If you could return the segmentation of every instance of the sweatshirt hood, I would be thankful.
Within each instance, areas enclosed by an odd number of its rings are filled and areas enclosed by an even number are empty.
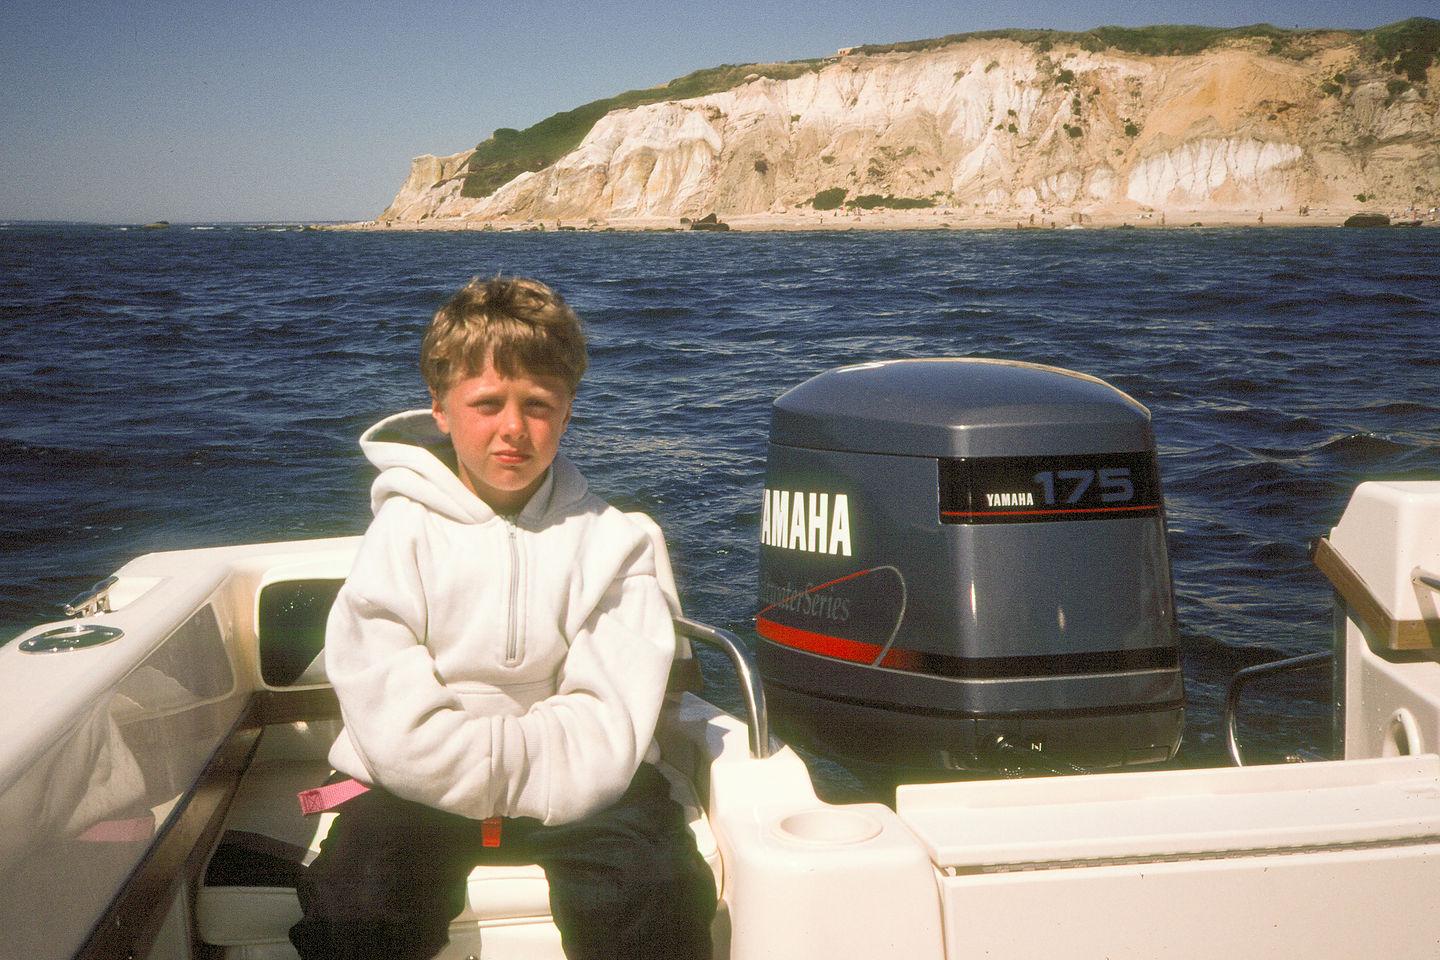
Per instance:
[[[496,512],[465,486],[458,476],[454,451],[449,437],[439,429],[430,410],[413,410],[386,417],[363,433],[359,442],[364,455],[381,471],[371,487],[371,511],[378,513],[383,503],[391,497],[403,497],[417,502],[443,516],[462,523],[482,523],[496,518]],[[557,456],[540,487],[518,516],[519,521],[538,520],[584,498],[589,486],[577,469],[562,455]]]

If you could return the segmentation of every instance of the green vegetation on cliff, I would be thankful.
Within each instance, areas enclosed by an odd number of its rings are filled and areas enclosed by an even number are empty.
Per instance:
[[[873,55],[924,51],[971,40],[1001,39],[1034,46],[1044,53],[1063,43],[1096,52],[1109,49],[1149,56],[1194,55],[1225,41],[1267,40],[1271,54],[1303,57],[1314,47],[1312,41],[1324,34],[1339,32],[1363,38],[1374,49],[1374,58],[1411,83],[1425,83],[1429,68],[1440,56],[1440,19],[1413,18],[1369,31],[1288,30],[1265,24],[1236,28],[1218,28],[1198,26],[1100,27],[1089,31],[1009,30],[950,35],[934,39],[858,47],[853,52]],[[461,195],[468,198],[484,198],[522,172],[541,170],[576,148],[599,120],[612,110],[666,101],[690,99],[731,89],[757,76],[784,81],[822,68],[824,60],[805,60],[785,63],[726,65],[693,72],[661,86],[627,92],[551,116],[522,131],[503,127],[477,146],[468,161]]]
[[[1044,53],[1063,43],[1092,52],[1111,50],[1150,56],[1181,56],[1198,54],[1221,43],[1258,39],[1269,41],[1269,53],[1300,56],[1308,54],[1311,41],[1333,32],[1367,38],[1377,45],[1383,57],[1427,64],[1437,55],[1437,39],[1440,35],[1440,21],[1426,18],[1413,18],[1369,31],[1308,29],[1290,30],[1263,23],[1234,29],[1191,25],[1164,25],[1136,28],[1105,26],[1082,32],[1043,30],[1002,30],[950,35],[934,39],[858,47],[855,51],[871,54],[924,51],[974,39],[1002,39],[1037,47]]]
[[[1371,31],[1369,37],[1376,45],[1379,59],[1387,61],[1396,74],[1404,74],[1410,82],[1421,83],[1426,82],[1430,65],[1440,58],[1440,21],[1424,18],[1412,18],[1405,21]]]
[[[937,204],[933,198],[916,198],[896,197],[892,195],[865,194],[846,201],[848,191],[844,188],[830,188],[819,192],[807,202],[815,211],[826,211],[837,210],[843,207],[849,210],[859,209],[864,210],[881,208],[905,210],[931,208]]]
[[[591,102],[569,111],[555,114],[522,131],[506,128],[497,129],[491,137],[477,146],[468,163],[461,196],[476,198],[487,196],[520,173],[543,169],[577,147],[598,121],[610,111],[672,100],[685,100],[731,89],[756,76],[783,81],[818,70],[823,61],[813,60],[773,64],[726,65],[697,71],[654,88],[628,91],[617,96]]]
[[[1086,32],[1073,32],[1038,29],[1021,30],[1013,29],[950,35],[933,39],[859,47],[856,51],[873,54],[925,51],[964,41],[977,39],[1008,40],[1036,47],[1044,53],[1061,44],[1076,46],[1092,52],[1110,49],[1151,56],[1193,55],[1224,41],[1263,38],[1276,43],[1302,34],[1262,24],[1247,27],[1223,28],[1184,25],[1174,26],[1154,26],[1141,28],[1101,27]]]

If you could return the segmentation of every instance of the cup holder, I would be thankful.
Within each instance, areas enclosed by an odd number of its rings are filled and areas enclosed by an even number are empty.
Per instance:
[[[831,808],[817,808],[800,811],[784,817],[775,824],[774,832],[782,839],[808,844],[831,845],[858,844],[872,839],[882,832],[883,826],[876,818],[864,812]]]

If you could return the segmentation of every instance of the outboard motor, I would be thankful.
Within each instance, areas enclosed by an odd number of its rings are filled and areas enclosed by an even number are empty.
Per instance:
[[[1084,769],[1164,761],[1177,751],[1183,726],[1183,698],[1163,504],[1148,410],[1101,380],[1057,368],[993,360],[925,359],[855,365],[821,374],[782,395],[774,405],[763,508],[759,570],[758,659],[772,719],[783,738],[856,768],[979,769],[1011,765],[996,747]]]

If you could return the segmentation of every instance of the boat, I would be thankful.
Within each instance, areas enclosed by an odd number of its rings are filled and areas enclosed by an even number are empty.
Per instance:
[[[1431,957],[1440,954],[1440,918],[1427,902],[1440,868],[1440,480],[1361,482],[1331,533],[1313,543],[1313,561],[1335,586],[1333,651],[1249,668],[1234,678],[1226,703],[1233,734],[1247,684],[1260,674],[1329,667],[1335,676],[1337,756],[1304,762],[1250,765],[1232,735],[1233,766],[1182,770],[1159,763],[1103,763],[1068,775],[928,777],[897,786],[893,802],[825,802],[801,754],[773,734],[763,662],[737,634],[687,618],[675,591],[661,530],[649,521],[678,634],[677,668],[657,732],[665,772],[718,882],[715,957],[942,960],[1008,957]],[[348,570],[358,537],[175,550],[137,557],[66,605],[67,618],[34,627],[0,648],[0,693],[12,719],[0,755],[0,862],[7,880],[0,957],[168,960],[293,958],[285,933],[300,911],[286,878],[315,851],[332,815],[302,816],[297,793],[322,781],[339,713],[321,658],[326,612]],[[480,867],[469,877],[467,908],[453,923],[445,960],[563,957],[538,867]],[[944,369],[995,378],[1002,388],[1045,382],[1075,392],[1077,411],[1093,413],[1104,384],[1026,365]],[[743,717],[720,710],[695,689],[693,652],[733,668]],[[891,388],[897,371],[931,385],[939,367],[870,365],[837,374],[846,391],[874,376]],[[811,390],[788,402],[776,443],[838,395]],[[1154,523],[1154,509],[1137,519],[1076,521],[1076,530]],[[842,423],[836,447],[855,440]],[[904,479],[881,467],[887,485]]]

